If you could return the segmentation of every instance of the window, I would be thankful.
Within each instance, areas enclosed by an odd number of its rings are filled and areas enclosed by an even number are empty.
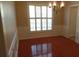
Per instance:
[[[29,5],[29,13],[30,27],[30,31],[37,31],[48,30],[52,30],[52,8],[50,8],[47,6],[39,6],[33,5]]]

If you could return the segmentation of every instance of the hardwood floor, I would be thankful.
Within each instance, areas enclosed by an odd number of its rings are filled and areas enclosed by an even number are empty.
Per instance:
[[[21,40],[19,41],[19,50],[18,50],[18,55],[19,57],[30,57],[33,56],[33,53],[32,53],[32,46],[38,46],[39,45],[39,46],[42,46],[44,44],[45,46],[47,46],[46,49],[47,49],[47,53],[45,54],[41,53],[46,50],[43,50],[43,47],[40,48],[41,51],[40,51],[40,54],[38,54],[38,51],[36,51],[36,55],[35,55],[37,58],[38,56],[42,56],[43,57],[45,56],[47,57],[47,56],[52,56],[52,57],[76,57],[76,56],[79,56],[79,44],[75,43],[75,42],[69,39],[61,36],[57,36],[57,37],[44,37],[44,38],[27,39],[28,40],[24,39],[24,40]],[[51,44],[51,49],[49,49],[50,47],[48,48],[48,44]],[[51,51],[50,55],[48,55],[49,53],[48,51]],[[36,48],[36,50],[38,49]],[[39,44],[40,44],[40,45]],[[34,48],[35,49],[35,48]],[[37,54],[38,54],[38,55]]]

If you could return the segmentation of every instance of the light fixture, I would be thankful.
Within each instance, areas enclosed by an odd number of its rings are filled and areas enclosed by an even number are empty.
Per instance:
[[[65,7],[64,6],[64,2],[61,2],[60,7],[61,8]]]
[[[50,4],[49,2],[49,8],[53,7],[52,6],[51,2]]]
[[[53,7],[57,6],[56,5],[56,2],[53,2]]]
[[[51,6],[58,8],[63,8],[65,4],[64,3],[62,0],[60,3],[57,3],[55,0],[52,5],[51,1],[49,4],[49,8],[53,7]]]

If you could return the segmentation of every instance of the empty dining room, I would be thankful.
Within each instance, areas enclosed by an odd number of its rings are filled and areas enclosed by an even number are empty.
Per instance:
[[[3,57],[79,57],[79,1],[0,1],[0,56]]]

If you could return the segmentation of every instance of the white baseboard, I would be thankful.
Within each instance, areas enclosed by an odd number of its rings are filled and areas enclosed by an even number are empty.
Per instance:
[[[76,37],[75,42],[79,44],[79,32],[76,32]]]

